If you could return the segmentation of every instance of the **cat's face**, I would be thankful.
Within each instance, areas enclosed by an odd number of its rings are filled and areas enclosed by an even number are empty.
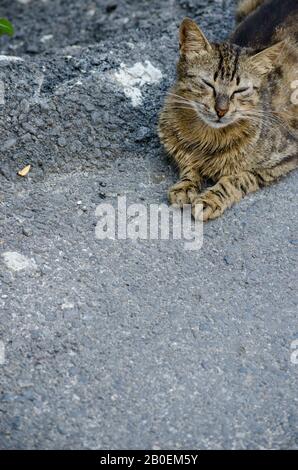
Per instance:
[[[190,101],[191,105],[195,110],[200,118],[208,125],[215,128],[220,128],[231,124],[252,114],[256,108],[259,101],[259,94],[260,80],[248,72],[246,72],[239,67],[235,74],[229,69],[230,73],[226,73],[228,69],[219,69],[218,65],[220,60],[219,53],[215,51],[210,54],[210,62],[206,63],[201,60],[194,61],[188,68],[181,81],[180,88],[183,92],[183,97]],[[236,57],[236,53],[234,58],[231,57],[231,64],[235,63]]]
[[[260,100],[260,88],[263,75],[272,69],[272,60],[279,50],[272,48],[253,56],[234,45],[230,44],[211,45],[193,21],[185,18],[180,29],[180,45],[181,55],[178,67],[179,76],[178,89],[181,100],[177,95],[177,103],[182,109],[189,107],[195,110],[199,118],[209,126],[215,128],[222,128],[243,119],[258,120],[258,104]]]

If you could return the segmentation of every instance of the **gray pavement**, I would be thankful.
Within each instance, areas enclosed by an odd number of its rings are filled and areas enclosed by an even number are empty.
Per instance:
[[[297,172],[266,190],[249,196],[219,219],[204,225],[204,245],[200,251],[185,251],[184,241],[100,240],[95,238],[96,208],[102,202],[116,205],[118,196],[127,196],[128,203],[166,203],[166,189],[178,178],[156,137],[156,121],[165,91],[174,78],[177,49],[177,28],[184,15],[197,19],[211,39],[223,39],[233,27],[234,0],[92,1],[14,1],[2,1],[1,16],[8,16],[16,26],[15,39],[1,38],[1,54],[15,56],[14,61],[0,57],[0,79],[4,84],[4,103],[1,107],[0,206],[0,449],[297,449],[297,366],[292,342],[298,339],[297,308]],[[28,176],[22,179],[16,173],[27,164],[33,165]]]

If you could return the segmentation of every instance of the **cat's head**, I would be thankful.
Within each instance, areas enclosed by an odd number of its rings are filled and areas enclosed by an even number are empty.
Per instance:
[[[193,20],[187,18],[182,21],[180,29],[180,59],[178,65],[178,82],[177,106],[183,109],[191,106],[196,112],[200,119],[213,128],[223,128],[241,119],[257,117],[257,109],[260,98],[260,88],[264,77],[276,66],[276,61],[282,50],[283,44],[279,43],[263,51],[256,53],[242,49],[235,45],[229,43],[217,44],[211,44]]]

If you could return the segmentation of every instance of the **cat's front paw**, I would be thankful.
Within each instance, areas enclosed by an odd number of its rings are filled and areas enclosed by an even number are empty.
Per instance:
[[[192,214],[195,220],[199,220],[204,222],[210,220],[217,218],[222,215],[225,209],[224,205],[220,204],[220,202],[217,197],[216,197],[211,193],[207,193],[209,194],[199,196],[193,201],[192,206]]]
[[[176,207],[182,207],[187,204],[192,204],[194,200],[198,197],[198,190],[195,184],[190,181],[180,181],[171,187],[168,193],[168,196],[170,204]]]

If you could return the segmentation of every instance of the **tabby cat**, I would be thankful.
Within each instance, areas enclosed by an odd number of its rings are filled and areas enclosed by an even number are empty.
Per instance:
[[[177,82],[167,95],[159,122],[159,135],[166,149],[173,157],[180,171],[180,180],[169,190],[169,202],[182,208],[184,204],[191,204],[193,216],[204,221],[216,218],[245,195],[271,183],[298,166],[298,98],[294,99],[294,87],[298,79],[298,0],[243,0],[238,9],[238,18],[246,16],[228,41],[220,44],[210,43],[194,21],[187,18],[183,20],[180,29],[180,55]],[[211,181],[214,185],[202,190],[203,181]]]

